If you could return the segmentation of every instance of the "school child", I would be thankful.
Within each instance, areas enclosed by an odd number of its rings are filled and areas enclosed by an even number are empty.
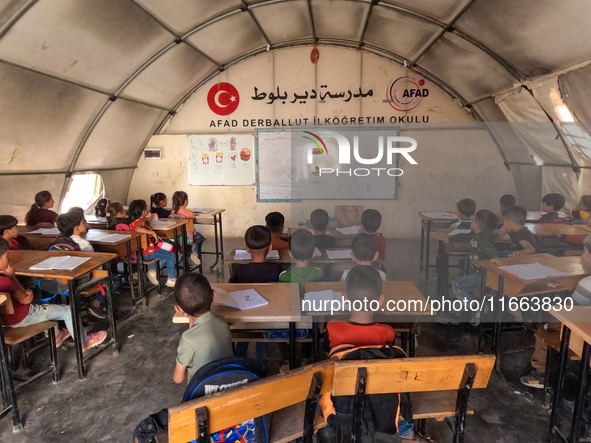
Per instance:
[[[320,209],[316,209],[311,213],[310,218],[310,226],[314,232],[315,242],[317,248],[322,249],[334,248],[335,244],[335,240],[333,236],[326,235],[326,229],[328,225],[329,220],[329,216],[326,210]]]
[[[25,218],[26,224],[28,226],[35,226],[39,224],[49,224],[53,225],[57,221],[58,214],[51,210],[55,203],[51,194],[49,191],[40,191],[35,196],[35,203],[31,207]]]
[[[460,220],[453,223],[448,227],[451,229],[470,229],[471,223],[471,219],[476,211],[477,206],[475,201],[471,199],[462,199],[456,203],[458,213]]]
[[[18,226],[17,228],[18,221],[15,216],[7,215],[0,215],[0,237],[7,241],[10,250],[16,250],[21,249],[21,243],[17,240],[18,234]]]
[[[172,201],[172,209],[171,216],[176,215],[189,219],[194,219],[195,215],[192,210],[187,209],[188,203],[188,196],[186,192],[182,191],[177,191],[173,194]],[[200,266],[201,262],[198,252],[199,245],[193,244],[190,255],[191,259],[196,266]],[[195,230],[187,232],[187,244],[193,243],[197,240],[204,238],[200,233]]]
[[[303,290],[306,283],[311,282],[323,277],[323,273],[321,269],[310,265],[310,261],[314,255],[315,243],[313,234],[306,230],[297,230],[290,236],[289,241],[290,256],[295,260],[295,264],[285,271],[281,272],[279,279],[280,282],[297,282]]]
[[[591,214],[591,194],[582,196],[578,205],[572,210],[571,215],[573,220],[570,224],[584,224]]]
[[[499,255],[505,257],[510,256],[519,258],[536,253],[537,243],[534,236],[525,225],[527,217],[527,212],[522,206],[513,206],[506,209],[503,213],[504,223],[503,227],[499,231],[499,239],[504,240],[509,239],[511,242],[509,253],[503,253]]]
[[[331,320],[326,325],[325,339],[324,343],[333,352],[343,345],[347,345],[355,347],[370,346],[380,346],[395,342],[395,331],[391,326],[373,322],[373,311],[358,311],[352,310],[348,321]],[[384,298],[382,291],[382,280],[377,269],[364,265],[359,265],[350,270],[345,283],[345,290],[343,297],[352,303],[358,300],[378,301],[380,308],[383,304]],[[398,422],[398,435],[402,440],[423,443],[429,442],[430,440],[415,432],[413,423],[401,417]],[[321,397],[319,404],[326,420],[334,412],[330,398],[330,394]]]
[[[374,238],[368,234],[361,233],[355,236],[352,242],[352,246],[351,259],[358,265],[372,266],[373,262],[378,259],[379,254],[377,250]],[[385,272],[381,270],[377,270],[383,282],[387,280]],[[345,281],[350,270],[345,270],[342,275],[341,281]]]
[[[386,239],[382,235],[377,233],[377,231],[381,225],[382,219],[381,213],[379,211],[372,209],[366,209],[361,215],[361,226],[360,233],[366,233],[370,235],[374,238],[379,257],[382,261],[386,259]]]
[[[289,248],[289,244],[281,238],[282,233],[284,228],[285,218],[282,213],[276,212],[270,212],[265,218],[266,227],[270,230],[272,238],[271,243],[271,250],[280,250]]]
[[[169,218],[171,211],[166,209],[165,208],[168,203],[167,196],[163,193],[156,193],[151,195],[150,200],[150,212],[157,215],[158,218]]]
[[[157,242],[162,242],[162,239],[149,227],[150,215],[145,200],[133,200],[129,206],[129,214],[132,221],[129,226],[130,230],[136,231],[142,234],[146,234],[148,243],[147,247],[143,249],[142,254],[146,260],[157,259],[166,264],[167,268],[168,278],[166,282],[166,286],[171,287],[175,286],[176,279],[175,256],[172,252],[162,249],[157,246]],[[155,270],[154,269],[147,271],[147,277],[154,285],[158,285],[158,277]]]
[[[531,372],[520,379],[523,385],[539,389],[543,389],[545,385],[545,374],[547,355],[547,346],[543,340],[536,335],[534,350],[531,359],[531,364],[532,368]],[[579,281],[575,290],[571,295],[575,305],[582,305],[586,306],[591,305],[591,276],[587,276]],[[583,253],[581,257],[581,264],[585,267],[591,267],[591,235],[585,237]],[[538,332],[547,331],[559,333],[561,329],[561,323],[557,322],[551,322],[538,326]]]
[[[559,221],[559,216],[558,211],[564,207],[565,203],[565,198],[561,195],[557,193],[552,193],[544,196],[542,200],[542,212],[546,212],[546,214],[542,215],[538,221],[540,223],[553,223]]]
[[[269,251],[271,240],[271,232],[264,226],[256,225],[251,227],[246,231],[245,236],[246,250],[251,254],[251,262],[236,266],[228,283],[266,283],[277,282],[280,274],[280,268],[278,264],[266,261],[266,256]]]
[[[117,225],[122,224],[128,226],[131,222],[129,217],[123,206],[120,202],[113,202],[108,205],[106,212],[106,216],[108,224],[107,229],[112,230],[117,230]]]
[[[500,199],[500,209],[498,213],[496,214],[499,220],[499,224],[497,228],[499,229],[501,228],[503,223],[502,212],[509,207],[512,206],[516,205],[516,197],[510,194],[504,194]]]
[[[449,237],[449,242],[469,242],[470,248],[470,274],[453,280],[452,283],[452,289],[455,296],[458,300],[473,300],[474,298],[470,290],[471,287],[479,287],[482,283],[483,276],[480,267],[476,265],[476,261],[495,258],[499,255],[494,243],[495,239],[494,232],[498,224],[498,218],[492,211],[484,210],[478,210],[471,223],[471,233],[467,234],[460,234]],[[456,323],[460,316],[460,312],[452,311],[449,316],[443,315],[438,318],[438,323]],[[473,325],[480,322],[480,313],[472,313],[470,321]]]
[[[64,305],[50,304],[33,304],[33,292],[29,289],[25,289],[16,278],[14,270],[10,264],[7,252],[8,244],[4,239],[0,239],[0,292],[7,293],[11,296],[14,310],[13,314],[2,314],[2,326],[15,328],[28,326],[46,321],[64,321],[67,329],[61,329],[56,337],[56,346],[60,346],[73,332],[73,325],[70,308]],[[107,332],[103,331],[87,334],[84,328],[81,328],[82,350],[86,351],[101,344],[107,338]]]
[[[85,238],[89,228],[88,224],[86,222],[85,215],[83,209],[79,207],[73,207],[67,212],[78,212],[82,218],[84,224],[84,228],[83,232],[79,232],[78,234],[72,234],[71,237],[79,246],[81,251],[88,252],[94,252],[94,249],[90,242],[88,242]]]
[[[174,293],[176,303],[175,311],[189,319],[189,329],[185,330],[181,337],[177,351],[176,365],[174,371],[173,378],[176,383],[182,383],[185,379],[189,382],[197,371],[203,366],[213,361],[233,355],[231,331],[225,319],[215,316],[211,311],[211,305],[217,293],[211,287],[207,279],[202,274],[194,273],[186,273],[179,277]]]
[[[97,201],[97,202],[94,209],[95,211],[95,216],[98,217],[106,217],[106,215],[107,209],[110,203],[110,200],[106,198],[102,198]]]

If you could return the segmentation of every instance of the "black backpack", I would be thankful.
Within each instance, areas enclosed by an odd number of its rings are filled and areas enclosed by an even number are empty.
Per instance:
[[[247,358],[239,357],[229,357],[212,361],[198,370],[193,376],[186,389],[182,402],[185,402],[264,378],[263,371],[257,362]],[[211,434],[210,438],[212,442],[227,443],[268,443],[270,434],[271,414],[265,416],[252,419],[215,433]],[[159,412],[151,415],[142,421],[136,428],[134,432],[134,443],[156,443],[158,434],[168,433],[168,410],[164,409]]]
[[[398,421],[400,414],[408,421],[412,421],[412,411],[409,393],[390,393],[386,394],[373,394],[365,396],[362,424],[363,434],[378,432],[393,435],[397,433]],[[349,347],[345,346],[334,348],[329,356],[336,357],[340,360],[360,360],[406,358],[406,354],[403,350],[388,343],[383,346]],[[355,396],[333,396],[329,394],[324,394],[323,403],[323,410],[328,402],[332,402],[335,413],[325,417],[329,426],[350,428],[354,421],[354,412]]]

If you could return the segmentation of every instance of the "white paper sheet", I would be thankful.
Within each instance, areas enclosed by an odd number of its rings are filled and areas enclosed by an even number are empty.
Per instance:
[[[169,226],[173,225],[177,222],[173,221],[167,221],[157,220],[153,220],[151,223],[151,227],[154,228],[165,228]]]
[[[132,236],[129,234],[107,233],[101,232],[97,230],[89,230],[86,239],[90,241],[110,243],[115,243],[128,238]]]
[[[195,213],[201,213],[206,214],[214,211],[214,209],[206,208],[194,208],[190,210]]]
[[[448,212],[441,212],[433,211],[431,212],[422,212],[423,215],[430,218],[437,219],[442,219],[457,220],[458,218],[457,216]]]
[[[350,249],[346,249],[344,250],[326,250],[327,255],[329,259],[333,260],[338,259],[350,259],[352,250]]]
[[[245,250],[237,249],[235,253],[235,260],[251,260],[252,258],[250,254]],[[266,259],[271,260],[277,260],[280,258],[279,251],[277,250],[271,250],[266,254]]]
[[[72,270],[90,259],[91,257],[63,256],[55,256],[57,257],[52,257],[30,267],[29,270]]]
[[[58,228],[41,228],[34,231],[27,232],[29,233],[27,234],[35,234],[54,235],[60,235],[60,232]]]
[[[499,267],[499,269],[516,276],[524,280],[528,280],[541,279],[551,277],[565,276],[568,275],[562,272],[538,263],[532,264],[522,264]]]
[[[336,228],[336,230],[342,234],[347,235],[355,235],[359,233],[360,227],[361,226],[353,226],[349,227],[341,228]]]
[[[326,290],[308,292],[304,294],[304,301],[309,301],[310,303],[311,311],[323,312],[325,310],[325,306],[329,311],[331,307],[330,302],[334,300],[338,300],[342,302],[343,297],[341,292],[335,292],[331,289]],[[308,308],[307,302],[302,308]]]
[[[448,236],[452,236],[460,234],[467,234],[471,232],[471,230],[469,229],[456,229],[452,231],[448,234]]]
[[[240,310],[245,310],[267,305],[269,302],[265,299],[254,289],[247,289],[245,290],[232,292],[225,295],[217,295],[213,303],[218,305],[231,307]]]

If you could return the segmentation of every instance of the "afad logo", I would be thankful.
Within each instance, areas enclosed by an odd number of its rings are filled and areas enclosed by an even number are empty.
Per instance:
[[[424,88],[425,80],[421,79],[417,80],[411,77],[405,76],[397,79],[388,86],[386,93],[386,98],[391,107],[398,111],[404,112],[413,110],[418,106],[423,98],[429,96],[429,90]]]
[[[301,136],[313,143],[308,143],[305,151],[307,164],[312,166],[314,156],[325,154],[329,155],[324,138],[331,138],[336,141],[338,148],[338,166],[351,165],[352,156],[356,164],[367,165],[377,165],[385,159],[387,167],[396,164],[396,155],[400,154],[412,165],[418,164],[410,154],[417,148],[417,142],[413,138],[401,136],[378,136],[376,141],[377,147],[377,154],[372,158],[365,158],[361,156],[359,137],[354,135],[351,142],[345,135],[330,131],[323,131],[318,135],[304,130],[304,133],[310,135],[311,137],[305,135]],[[323,168],[316,166],[315,171],[311,174],[319,176],[332,174],[354,176],[380,175],[381,171],[390,176],[401,176],[404,170],[398,168],[390,168],[380,167],[347,169]],[[368,141],[364,139],[364,146]]]
[[[237,89],[232,84],[225,82],[221,82],[212,86],[209,91],[207,97],[208,106],[216,115],[225,116],[232,114],[237,108],[239,104],[239,95]]]

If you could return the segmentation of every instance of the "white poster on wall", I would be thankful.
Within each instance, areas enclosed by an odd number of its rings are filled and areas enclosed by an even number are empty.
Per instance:
[[[200,134],[198,135],[188,135],[187,140],[189,160],[189,184],[193,186],[231,186],[254,185],[254,136],[250,134],[241,134],[237,135],[227,134]]]

